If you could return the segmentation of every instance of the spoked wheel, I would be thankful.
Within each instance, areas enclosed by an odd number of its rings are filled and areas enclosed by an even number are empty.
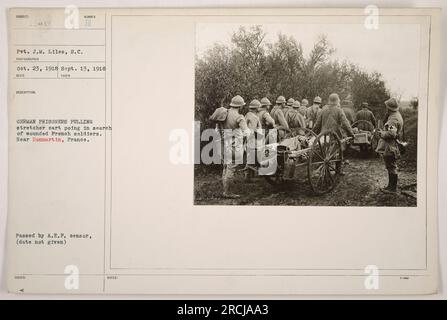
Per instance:
[[[342,145],[340,140],[334,132],[327,132],[319,134],[317,137],[311,148],[308,160],[308,178],[311,189],[316,194],[324,194],[333,190],[337,184],[339,180],[343,157]]]
[[[274,186],[280,186],[286,184],[284,183],[290,182],[290,179],[284,179],[284,165],[287,157],[285,151],[282,153],[278,150],[277,161],[278,166],[275,174],[268,176],[264,176],[268,183]],[[314,141],[316,141],[317,136],[311,129],[305,128],[295,128],[283,138],[285,139],[292,138],[299,136],[300,142],[303,148],[307,148],[311,146]]]

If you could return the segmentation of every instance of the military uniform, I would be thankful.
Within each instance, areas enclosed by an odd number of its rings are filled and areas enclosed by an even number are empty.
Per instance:
[[[259,101],[255,99],[250,103],[249,108],[250,108],[245,117],[250,134],[247,140],[247,164],[245,170],[245,177],[248,182],[254,175],[256,170],[254,165],[256,164],[257,154],[258,151],[263,144],[264,139],[262,131],[262,125],[257,113],[258,110],[261,105]]]
[[[249,164],[254,164],[256,151],[260,145],[262,145],[263,138],[262,133],[262,125],[260,120],[257,114],[257,110],[260,106],[259,100],[253,100],[250,104],[250,109],[245,116],[245,118],[248,128],[250,131],[250,135],[247,140],[247,159]]]
[[[376,125],[376,119],[373,113],[365,106],[363,106],[362,109],[357,112],[355,118],[356,121],[366,121],[370,123],[375,129]],[[368,130],[372,129],[366,124],[362,122],[358,123],[357,128],[360,130]]]
[[[307,99],[302,99],[301,104],[301,106],[307,107],[305,108],[307,109],[309,102]]]
[[[292,106],[295,102],[296,101],[292,98],[289,98],[287,102],[286,106],[284,106],[282,110],[283,110],[284,117],[287,122],[289,125],[290,128],[289,119],[290,119],[292,115],[295,111]]]
[[[278,126],[277,128],[278,130],[278,136],[279,142],[284,137],[286,132],[290,131],[290,129],[286,120],[283,112],[280,105],[275,105],[271,111],[270,114],[273,119]]]
[[[275,122],[274,120],[266,109],[265,107],[261,107],[257,112],[257,115],[263,129],[272,128],[275,126]]]
[[[287,122],[290,128],[290,123],[289,121],[295,112],[291,106],[286,106],[282,109],[284,116],[284,117]]]
[[[313,129],[316,134],[325,133],[332,131],[341,139],[343,136],[343,132],[345,132],[350,136],[354,136],[353,131],[343,111],[339,105],[340,100],[338,94],[334,93],[329,96],[329,104],[323,107],[321,111],[318,115],[317,120]],[[337,161],[335,164],[336,171],[343,175],[341,161]]]
[[[308,123],[308,127],[311,128],[314,126],[317,120],[318,116],[321,112],[321,109],[319,104],[313,104],[313,105],[306,109],[306,116]]]
[[[255,111],[250,110],[245,116],[245,118],[247,125],[250,130],[253,130],[262,129],[262,124],[258,116]]]
[[[302,105],[301,104],[298,108],[298,112],[304,117],[306,117],[306,113],[308,108],[306,106]]]
[[[267,108],[272,105],[268,98],[265,97],[261,99],[260,104],[261,102],[261,106],[257,111],[257,115],[261,123],[262,128],[264,132],[265,140],[266,144],[267,142],[268,144],[269,130],[275,127],[275,122],[268,111]]]
[[[243,163],[243,138],[249,135],[250,131],[249,130],[244,116],[240,114],[238,108],[243,106],[245,103],[241,96],[235,96],[230,103],[231,108],[228,111],[227,117],[222,123],[224,134],[224,161],[222,177],[224,192],[224,196],[233,198],[238,196],[229,192],[230,186],[234,179],[234,175],[238,166]]]
[[[299,101],[295,101],[292,106],[294,111],[293,115],[288,119],[288,123],[290,128],[306,128],[306,123],[304,115],[300,112],[300,108],[301,106]],[[300,134],[304,133],[302,131],[298,133]]]
[[[381,131],[381,136],[376,151],[383,156],[384,163],[388,173],[389,182],[387,187],[381,190],[386,191],[396,192],[397,188],[398,175],[397,170],[397,161],[400,157],[400,152],[397,140],[402,138],[403,123],[404,125],[403,119],[399,111],[399,107],[397,102],[393,97],[384,103],[389,111],[385,120],[385,130]]]
[[[223,121],[225,121],[227,117],[228,113],[228,109],[224,107],[218,107],[210,117],[209,119],[212,121],[216,123],[216,130],[219,134],[220,139],[214,143],[219,143],[220,147],[219,152],[220,152],[220,156],[221,160],[223,159],[224,149],[224,142],[223,137],[224,133],[223,128]]]
[[[352,125],[354,123],[355,119],[355,117],[353,109],[349,107],[342,107],[342,109],[350,125]]]
[[[323,107],[323,108],[320,114],[319,114],[313,130],[317,134],[322,132],[333,131],[341,138],[343,137],[342,130],[345,130],[351,137],[354,134],[350,125],[344,113],[341,108],[336,105],[327,105]]]

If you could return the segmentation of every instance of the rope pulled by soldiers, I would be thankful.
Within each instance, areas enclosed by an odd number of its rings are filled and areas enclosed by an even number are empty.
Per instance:
[[[336,92],[328,96],[327,104],[323,106],[322,98],[316,95],[311,106],[307,99],[297,100],[290,98],[286,100],[284,96],[278,96],[273,105],[266,96],[260,100],[254,99],[248,104],[248,111],[245,116],[240,113],[240,109],[247,104],[239,94],[233,97],[228,107],[223,106],[216,109],[210,118],[216,125],[221,134],[229,130],[237,133],[232,136],[229,143],[222,143],[222,155],[228,154],[232,156],[223,156],[223,170],[222,175],[223,197],[233,199],[241,196],[231,191],[237,169],[245,161],[245,178],[249,181],[253,178],[256,171],[256,150],[260,149],[262,144],[270,143],[272,135],[276,141],[283,141],[288,134],[305,129],[310,129],[316,134],[332,131],[341,138],[345,137],[353,138],[356,132],[377,127],[377,121],[367,102],[362,103],[360,110],[356,113],[344,100],[341,106],[339,96]],[[386,193],[396,193],[397,189],[398,175],[397,161],[400,156],[403,145],[402,141],[403,120],[399,110],[399,106],[395,97],[384,102],[387,111],[383,129],[379,131],[379,141],[375,151],[382,156],[388,175],[388,184],[380,190]],[[352,123],[359,122],[357,128],[352,129]]]

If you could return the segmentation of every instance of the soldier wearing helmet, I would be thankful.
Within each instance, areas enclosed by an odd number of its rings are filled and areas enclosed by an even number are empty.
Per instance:
[[[298,108],[298,112],[305,118],[306,118],[306,114],[308,106],[309,103],[307,99],[303,99],[301,102],[300,106]]]
[[[344,113],[340,107],[340,100],[338,94],[332,93],[329,97],[328,101],[328,105],[324,106],[319,114],[313,130],[316,133],[333,131],[342,139],[342,128],[349,136],[353,136],[354,134],[350,125]]]
[[[291,129],[296,128],[305,128],[306,126],[305,119],[303,115],[299,111],[300,107],[301,107],[300,103],[297,99],[292,106],[294,112],[289,114],[290,115],[288,121],[289,126]]]
[[[295,100],[292,105],[293,110],[297,111],[297,113],[301,105],[299,101],[297,100]]]
[[[232,98],[226,119],[223,121],[222,126],[224,130],[224,161],[222,178],[223,184],[223,196],[227,198],[238,198],[239,195],[230,192],[231,185],[234,181],[234,177],[237,166],[243,163],[243,138],[249,135],[250,133],[244,116],[239,113],[239,108],[245,105],[245,100],[240,96],[238,95]]]
[[[308,100],[304,98],[303,100],[302,98],[301,105],[302,106],[303,106],[307,108],[309,104],[309,101]]]
[[[263,129],[272,128],[275,126],[275,122],[273,118],[271,116],[267,109],[272,105],[268,98],[265,97],[261,99],[260,103],[260,107],[258,108],[257,115],[261,123],[261,125]]]
[[[284,96],[279,96],[276,101],[276,104],[272,109],[270,113],[275,122],[277,126],[278,134],[278,138],[280,141],[284,137],[286,132],[290,132],[290,129],[286,120],[282,109],[286,103]]]
[[[290,122],[289,122],[294,112],[293,107],[293,103],[296,101],[292,98],[289,98],[287,101],[286,105],[283,107],[283,111],[284,117],[288,124],[290,129]]]
[[[313,101],[313,105],[308,108],[307,107],[306,116],[308,123],[308,127],[312,129],[315,124],[319,113],[320,113],[321,109],[322,99],[318,96],[316,96]]]
[[[262,128],[264,132],[265,139],[268,144],[269,130],[275,127],[275,120],[273,119],[268,111],[268,108],[272,105],[268,98],[264,97],[265,98],[262,98],[260,102],[261,106],[258,108],[257,115],[261,123]]]
[[[249,129],[250,130],[250,134],[247,139],[247,164],[245,174],[246,181],[249,182],[254,175],[255,170],[254,166],[256,162],[256,154],[258,149],[262,144],[263,139],[261,129],[262,131],[262,125],[260,120],[257,114],[258,110],[261,106],[261,104],[256,98],[250,102],[249,106],[249,110],[245,116],[246,121]]]
[[[258,116],[257,115],[258,110],[261,106],[261,103],[256,99],[255,99],[250,102],[249,106],[249,110],[245,116],[248,128],[253,131],[253,130],[262,129],[262,125],[260,120]]]
[[[329,97],[328,101],[328,105],[324,106],[319,114],[313,130],[317,134],[324,132],[333,132],[341,139],[344,132],[351,137],[353,137],[354,133],[344,113],[340,107],[340,100],[338,94],[332,93]],[[341,167],[341,162],[336,162],[336,169],[342,176]]]

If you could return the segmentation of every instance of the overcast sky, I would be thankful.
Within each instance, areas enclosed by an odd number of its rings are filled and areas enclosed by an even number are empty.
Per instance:
[[[346,60],[357,64],[368,71],[378,71],[382,74],[391,92],[401,94],[404,100],[418,95],[420,48],[420,29],[418,24],[385,24],[381,23],[379,30],[368,30],[361,24],[264,24],[263,28],[267,35],[265,41],[272,42],[277,41],[277,35],[281,33],[292,36],[302,45],[306,57],[309,53],[320,34],[326,34],[330,42],[336,50],[332,57],[341,61]],[[196,42],[196,51],[199,57],[216,42],[229,45],[232,33],[238,29],[242,24],[208,23],[197,25]]]

